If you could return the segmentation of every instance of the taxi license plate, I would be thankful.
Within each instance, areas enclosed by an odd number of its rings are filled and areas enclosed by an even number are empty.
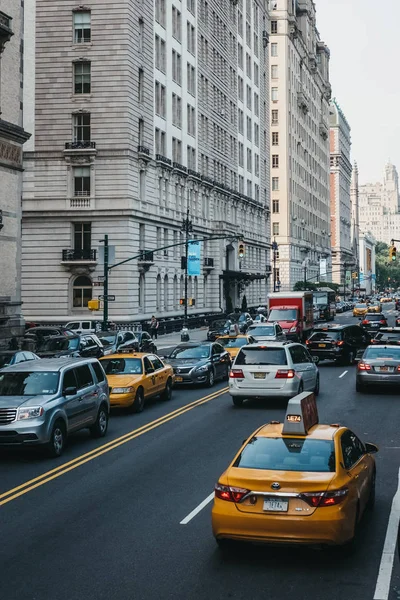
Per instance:
[[[264,503],[263,508],[264,511],[283,512],[287,512],[288,510],[288,501],[286,500],[281,499],[277,499],[269,497],[264,499]]]
[[[258,372],[253,374],[255,379],[265,379],[266,377],[266,373],[264,372]]]
[[[321,348],[325,348],[326,346],[326,344],[318,344],[318,347]]]
[[[181,382],[183,381],[183,377],[177,376],[175,378],[175,382]]]

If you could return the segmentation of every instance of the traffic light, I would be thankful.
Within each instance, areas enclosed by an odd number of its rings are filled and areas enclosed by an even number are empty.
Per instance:
[[[185,298],[181,298],[180,300],[180,304],[181,306],[185,306]]]
[[[244,258],[245,254],[245,246],[243,242],[240,242],[238,248],[238,256],[240,259]]]
[[[97,299],[93,299],[88,302],[88,309],[92,311],[96,311],[100,310],[100,301]]]
[[[393,262],[394,261],[396,260],[396,256],[397,250],[395,246],[392,246],[392,254],[391,258]]]
[[[189,306],[195,306],[195,298],[189,298]]]

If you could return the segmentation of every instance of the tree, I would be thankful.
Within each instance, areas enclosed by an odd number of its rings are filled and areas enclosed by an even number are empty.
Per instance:
[[[244,294],[242,299],[241,308],[241,313],[246,312],[248,311],[247,300],[246,295]]]
[[[314,291],[317,289],[317,285],[311,282],[307,281],[305,286],[304,281],[298,281],[294,284],[293,289],[293,291]]]
[[[390,262],[389,257],[389,245],[383,242],[378,242],[375,248],[376,258],[376,278],[378,289],[384,289],[388,287],[396,287],[400,286],[400,266],[397,260]]]

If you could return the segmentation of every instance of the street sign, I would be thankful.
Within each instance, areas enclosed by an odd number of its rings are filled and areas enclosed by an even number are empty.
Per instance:
[[[113,265],[115,262],[115,245],[109,245],[108,247],[109,253],[108,258],[108,262],[109,266]],[[98,261],[99,265],[104,265],[104,245],[98,247]]]
[[[99,282],[103,282],[105,279],[104,275],[100,275],[102,276],[98,276],[98,278],[97,278]]]
[[[115,301],[115,295],[110,295],[106,296],[104,295],[100,295],[98,296],[99,300],[102,300]]]

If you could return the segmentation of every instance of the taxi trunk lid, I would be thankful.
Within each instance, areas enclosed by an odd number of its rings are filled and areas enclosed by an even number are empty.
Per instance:
[[[316,509],[301,497],[301,493],[320,492],[326,492],[335,476],[334,472],[279,471],[233,468],[228,472],[228,486],[247,489],[255,493],[248,496],[242,502],[234,504],[238,511],[247,513],[281,515],[311,516]],[[277,484],[280,486],[277,490]]]

